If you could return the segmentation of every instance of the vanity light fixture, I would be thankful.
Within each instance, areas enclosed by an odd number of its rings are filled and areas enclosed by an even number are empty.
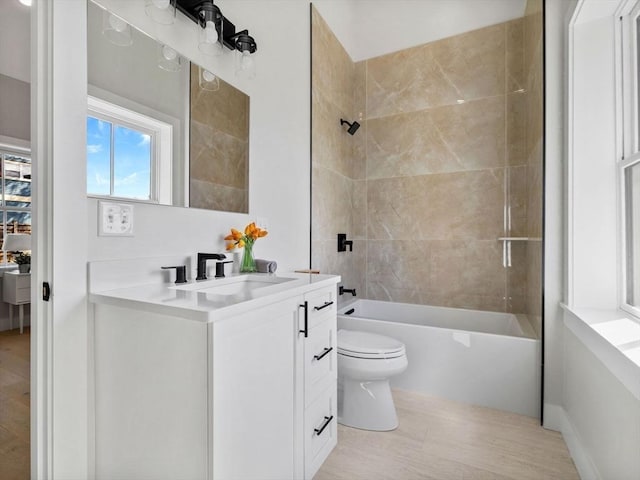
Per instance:
[[[119,46],[130,46],[133,42],[131,28],[129,24],[109,11],[105,10],[103,12],[103,27],[102,34],[112,43]]]
[[[236,54],[236,61],[235,72],[237,76],[250,79],[255,77],[256,70],[255,65],[255,54],[257,47],[255,40],[248,34],[248,30],[244,30],[234,35]]]
[[[217,91],[220,86],[219,80],[217,76],[211,72],[199,66],[199,85],[202,90],[209,91]]]
[[[158,44],[158,67],[164,70],[171,72],[178,72],[181,68],[181,58],[177,52],[172,48],[167,45]]]
[[[255,74],[254,55],[257,49],[257,44],[253,37],[249,35],[248,30],[243,30],[237,33],[234,23],[224,16],[219,8],[214,4],[213,0],[173,0],[177,9],[201,27],[199,47],[203,53],[211,55],[219,55],[224,51],[223,46],[231,50],[237,50],[239,57],[236,62],[236,73],[241,76],[252,78]]]
[[[222,54],[222,44],[220,40],[223,36],[223,28],[222,15],[219,8],[211,1],[202,2],[195,8],[198,18],[198,22],[201,28],[199,35],[199,49],[205,54],[215,56]]]
[[[19,2],[23,5],[30,7],[32,6],[32,0],[19,0]]]
[[[176,11],[175,0],[146,0],[145,9],[145,13],[153,20],[157,23],[165,25],[173,24],[175,20],[175,13]]]

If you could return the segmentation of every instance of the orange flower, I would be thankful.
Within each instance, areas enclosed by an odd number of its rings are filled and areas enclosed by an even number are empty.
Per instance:
[[[228,242],[226,246],[226,250],[232,250],[235,248],[241,248],[248,244],[251,245],[259,238],[266,236],[268,232],[256,226],[254,221],[245,226],[244,233],[243,233],[231,227],[231,233],[223,238]]]

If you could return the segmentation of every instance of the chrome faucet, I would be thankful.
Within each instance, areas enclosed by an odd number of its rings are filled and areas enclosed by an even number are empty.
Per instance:
[[[222,260],[226,258],[225,254],[212,253],[214,254],[204,253],[197,253],[197,273],[196,280],[207,280],[206,271],[206,264],[207,260]]]

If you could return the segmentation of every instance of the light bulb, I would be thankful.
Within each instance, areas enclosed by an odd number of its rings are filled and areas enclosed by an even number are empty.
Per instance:
[[[215,80],[215,78],[216,78],[214,74],[207,70],[203,70],[202,75],[203,79],[207,82],[211,82]]]
[[[170,61],[175,60],[177,56],[177,52],[169,46],[166,45],[162,47],[162,54],[165,59]]]
[[[214,22],[210,21],[206,21],[205,34],[205,39],[206,43],[208,43],[212,44],[218,41],[218,34],[216,30]]]
[[[32,0],[19,0],[21,4],[22,4],[29,7],[32,5]]]
[[[109,23],[113,29],[117,32],[122,33],[127,27],[127,23],[123,20],[116,16],[112,14],[110,14],[109,19]]]
[[[242,52],[241,65],[241,69],[244,70],[250,70],[253,66],[254,62],[251,53],[247,50],[246,50]]]

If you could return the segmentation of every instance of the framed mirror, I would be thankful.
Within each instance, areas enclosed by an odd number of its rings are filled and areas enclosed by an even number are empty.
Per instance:
[[[87,125],[87,194],[93,197],[141,201],[151,203],[243,213],[248,213],[249,141],[249,97],[211,72],[187,60],[169,46],[163,45],[144,33],[128,25],[93,2],[88,1],[88,91],[89,95]]]

